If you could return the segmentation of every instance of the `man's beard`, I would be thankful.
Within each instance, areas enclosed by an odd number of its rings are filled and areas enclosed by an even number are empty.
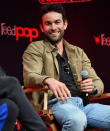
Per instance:
[[[46,35],[47,40],[53,45],[54,45],[60,42],[62,39],[64,35],[64,32],[62,32],[58,38],[59,39],[53,39]]]

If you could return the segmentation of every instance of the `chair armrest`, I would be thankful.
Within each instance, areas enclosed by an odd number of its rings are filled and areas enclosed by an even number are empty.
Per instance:
[[[30,93],[40,91],[44,91],[48,90],[48,86],[47,85],[41,86],[39,85],[34,86],[36,87],[24,88],[24,86],[22,86],[23,89],[25,93]]]
[[[110,93],[104,93],[99,97],[104,98],[109,98],[110,97]]]
[[[43,110],[47,110],[48,98],[48,94],[47,89],[48,91],[48,86],[46,85],[43,86],[37,85],[36,86],[32,88],[33,87],[28,88],[24,88],[24,86],[21,87],[25,89],[23,89],[24,91],[24,93],[28,94],[29,93],[41,91],[44,91],[44,105]]]
[[[100,99],[98,100],[102,99],[105,99],[110,98],[110,93],[104,93],[99,96],[97,97],[90,96],[89,101],[97,100]]]

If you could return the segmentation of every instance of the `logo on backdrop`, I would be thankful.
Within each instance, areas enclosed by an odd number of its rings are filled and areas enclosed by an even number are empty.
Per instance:
[[[39,0],[40,3],[43,4],[56,3],[72,3],[85,2],[89,2],[93,0]]]
[[[108,36],[105,34],[101,34],[97,36],[94,36],[94,40],[96,44],[97,45],[106,46],[110,46],[110,36]]]
[[[5,23],[1,23],[1,36],[15,36],[16,40],[19,40],[21,38],[19,37],[24,37],[29,38],[29,40],[31,43],[33,39],[38,38],[39,34],[38,30],[36,28],[32,28],[26,27],[24,28],[20,26],[19,27],[15,25],[13,27],[11,26],[7,26],[7,24]]]

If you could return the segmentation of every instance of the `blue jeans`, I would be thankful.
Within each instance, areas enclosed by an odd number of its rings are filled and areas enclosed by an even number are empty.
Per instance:
[[[87,106],[83,106],[83,103],[81,98],[77,97],[70,97],[68,102],[61,103],[63,102],[61,100],[58,102],[56,98],[48,101],[48,107],[51,108],[55,117],[58,122],[62,127],[62,131],[84,131],[84,129],[88,126],[96,127],[104,130],[105,131],[110,131],[110,106],[96,103],[92,104],[88,104]]]

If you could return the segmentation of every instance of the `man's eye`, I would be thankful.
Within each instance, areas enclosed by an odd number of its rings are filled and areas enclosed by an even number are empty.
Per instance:
[[[59,21],[54,22],[57,24],[58,24],[62,23]]]
[[[52,24],[49,22],[45,22],[45,26],[46,24],[48,26]]]

